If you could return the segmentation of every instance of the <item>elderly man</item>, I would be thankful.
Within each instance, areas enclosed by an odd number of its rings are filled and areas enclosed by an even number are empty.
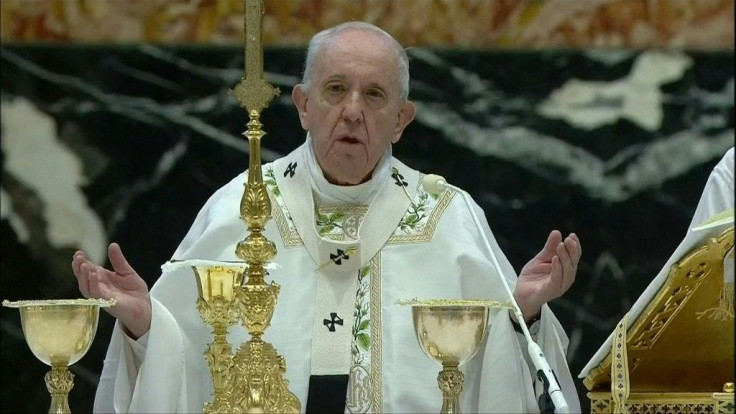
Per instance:
[[[271,278],[282,286],[275,314],[265,337],[286,358],[290,387],[307,411],[392,412],[430,412],[438,410],[441,398],[436,381],[438,367],[423,355],[416,344],[410,309],[395,304],[400,298],[460,298],[509,300],[499,278],[507,278],[525,318],[558,378],[571,410],[579,412],[579,403],[565,358],[567,336],[545,303],[563,294],[573,282],[582,247],[574,233],[563,240],[559,231],[552,231],[543,249],[522,270],[518,278],[498,246],[484,219],[482,228],[476,228],[460,194],[448,189],[435,197],[422,188],[423,175],[391,157],[391,149],[414,116],[415,107],[408,99],[408,58],[402,47],[383,30],[365,23],[347,23],[318,33],[310,42],[302,84],[295,86],[292,94],[307,141],[290,154],[262,168],[273,202],[273,218],[266,227],[266,236],[277,244],[279,268],[271,270]],[[163,274],[149,293],[146,284],[125,259],[118,245],[108,247],[112,271],[91,262],[79,251],[71,264],[84,297],[115,297],[119,303],[109,311],[117,320],[95,401],[95,411],[198,411],[211,399],[212,383],[202,354],[212,336],[194,307],[197,291],[191,269]],[[507,310],[496,310],[489,333],[478,354],[466,365],[461,407],[470,412],[536,412],[541,388],[525,350],[525,338],[514,331],[515,322]],[[173,257],[177,259],[235,260],[234,248],[246,231],[237,214],[247,171],[217,191],[201,210]],[[503,268],[494,267],[480,232],[486,233]],[[243,327],[231,328],[229,341],[236,345],[249,338]]]

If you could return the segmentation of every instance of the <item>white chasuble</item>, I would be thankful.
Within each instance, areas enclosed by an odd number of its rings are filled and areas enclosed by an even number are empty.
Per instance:
[[[481,210],[476,206],[484,228],[477,229],[461,197],[449,190],[434,198],[421,189],[422,174],[390,158],[390,173],[368,205],[317,205],[308,182],[303,181],[305,145],[283,158],[262,168],[272,202],[272,219],[266,226],[265,235],[277,245],[276,268],[270,269],[268,279],[282,285],[273,318],[264,336],[286,360],[288,386],[305,408],[310,377],[315,372],[338,372],[349,375],[345,412],[437,412],[443,400],[436,379],[440,367],[423,355],[415,336],[410,308],[396,303],[400,299],[507,299],[499,279],[499,271],[513,288],[517,276],[498,246]],[[95,411],[168,412],[201,412],[204,403],[212,400],[212,379],[202,354],[212,340],[211,328],[205,325],[196,309],[197,290],[193,272],[185,268],[163,273],[151,290],[152,322],[143,351],[136,352],[119,326],[115,328],[95,399]],[[476,356],[461,368],[466,378],[460,402],[465,412],[538,412],[533,374],[506,310],[494,312],[488,335]],[[202,208],[190,229],[172,259],[236,260],[235,247],[248,231],[237,215],[246,177],[243,173],[217,191]],[[579,411],[579,402],[565,358],[567,337],[547,305],[543,307],[538,341],[557,376],[572,412]],[[229,327],[228,340],[235,351],[249,336],[241,325]],[[503,269],[495,269],[479,233],[484,230]]]

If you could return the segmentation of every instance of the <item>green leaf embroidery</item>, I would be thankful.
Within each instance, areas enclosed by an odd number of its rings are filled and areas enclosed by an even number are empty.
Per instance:
[[[361,322],[358,329],[360,331],[367,330],[370,325],[370,319],[366,319]]]
[[[367,351],[370,347],[371,340],[369,336],[368,335],[364,333],[360,333],[357,337],[357,341],[359,345],[362,349]]]
[[[428,194],[425,192],[420,192],[419,195],[419,201],[421,206],[422,204],[422,207],[425,207],[427,203]]]
[[[330,233],[335,227],[335,225],[331,223],[324,226],[320,227],[319,232],[320,236],[323,236]]]
[[[278,185],[275,179],[274,173],[272,168],[268,168],[266,171],[265,175],[267,178],[264,182],[266,185],[271,191],[274,196],[279,197],[280,197],[280,191],[278,187]]]

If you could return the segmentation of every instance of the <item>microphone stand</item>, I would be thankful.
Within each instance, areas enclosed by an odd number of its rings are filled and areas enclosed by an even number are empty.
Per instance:
[[[527,347],[528,353],[535,367],[537,376],[543,383],[545,391],[551,399],[557,413],[568,413],[568,406],[558,383],[556,376],[549,365],[539,345],[532,339],[522,313],[505,278],[502,274],[502,270],[494,253],[466,192],[459,188],[448,183],[442,177],[432,174],[425,176],[426,186],[423,187],[429,192],[436,194],[443,188],[449,188],[458,192],[462,197],[466,206],[470,212],[476,226],[479,230],[485,244],[490,254],[493,264],[496,268],[499,276],[512,304],[512,310],[527,342]]]

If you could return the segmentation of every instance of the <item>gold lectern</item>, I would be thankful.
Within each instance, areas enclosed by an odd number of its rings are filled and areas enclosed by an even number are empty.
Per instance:
[[[732,260],[734,242],[734,227],[729,227],[716,237],[710,238],[679,260],[670,270],[665,282],[640,314],[634,317],[628,330],[625,316],[614,332],[610,352],[599,364],[589,371],[584,381],[591,403],[591,413],[706,413],[719,414],[734,413],[734,332],[733,295],[723,294],[733,289],[724,279],[724,261]]]

